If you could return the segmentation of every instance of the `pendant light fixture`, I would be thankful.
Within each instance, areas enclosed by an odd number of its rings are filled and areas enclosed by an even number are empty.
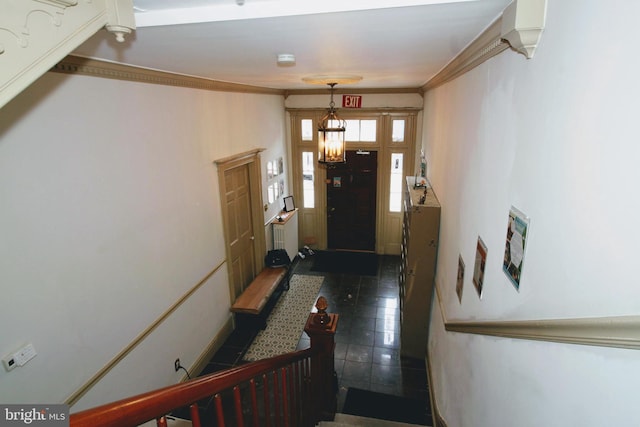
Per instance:
[[[318,124],[318,163],[328,165],[346,163],[345,140],[346,122],[337,116],[333,97],[336,84],[350,84],[359,82],[363,77],[351,75],[329,76],[325,75],[323,76],[312,76],[303,78],[303,81],[310,84],[325,84],[329,86],[331,96],[329,108]]]
[[[336,82],[327,83],[330,87],[331,98],[328,111],[322,118],[318,125],[318,162],[324,164],[330,164],[343,163],[346,161],[345,144],[345,137],[346,125],[345,121],[339,118],[336,113],[334,99],[333,100],[334,89]]]

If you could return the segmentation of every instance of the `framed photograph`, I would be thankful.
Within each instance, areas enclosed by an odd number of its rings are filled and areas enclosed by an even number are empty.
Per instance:
[[[512,206],[509,213],[503,267],[503,271],[518,291],[519,289],[528,230],[529,226],[529,218],[516,208]]]
[[[479,297],[482,298],[483,285],[486,262],[487,254],[487,247],[479,235],[478,237],[473,278],[473,282],[476,288]]]
[[[286,196],[288,197],[284,197],[284,210],[285,212],[289,212],[295,210],[295,205],[293,196]]]
[[[267,178],[268,180],[272,179],[275,175],[274,167],[275,163],[276,162],[268,161],[267,164]]]
[[[465,264],[463,258],[459,254],[458,267],[456,285],[456,291],[460,304],[462,299],[463,287],[464,278]]]

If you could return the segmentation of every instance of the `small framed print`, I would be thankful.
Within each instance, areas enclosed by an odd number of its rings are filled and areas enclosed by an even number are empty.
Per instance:
[[[284,211],[286,212],[290,212],[294,210],[295,210],[295,205],[293,196],[286,196],[288,197],[284,197]]]
[[[475,262],[473,278],[473,282],[476,288],[479,297],[482,298],[483,285],[486,262],[487,254],[487,247],[479,235],[478,237]]]
[[[269,161],[267,163],[267,178],[268,180],[272,179],[275,175],[274,166],[275,166],[275,162]]]
[[[460,304],[462,298],[464,278],[465,264],[463,258],[459,254],[458,267],[456,285],[456,291]]]
[[[284,173],[283,158],[281,157],[279,157],[277,163],[277,175],[280,175]]]
[[[521,276],[528,230],[529,226],[529,218],[516,208],[512,206],[509,213],[503,267],[503,271],[518,291],[519,289]]]

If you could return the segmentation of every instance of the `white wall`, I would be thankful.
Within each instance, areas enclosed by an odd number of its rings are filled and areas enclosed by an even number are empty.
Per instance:
[[[8,372],[0,368],[0,401],[6,403],[54,403],[63,402],[225,259],[216,165],[213,160],[259,147],[267,148],[262,157],[278,156],[286,151],[283,100],[281,96],[225,93],[48,73],[0,111],[0,284],[2,307],[0,314],[0,353],[2,357],[30,341],[39,354],[25,366]],[[227,272],[225,265],[117,366],[72,409],[77,410],[176,382],[185,374],[173,372],[173,359],[180,357],[185,368],[194,364],[228,319],[229,296]],[[265,212],[265,222],[272,212]]]
[[[548,0],[547,26],[533,60],[508,50],[461,77],[426,94],[424,106],[423,141],[429,164],[429,177],[443,208],[436,284],[443,301],[441,307],[434,303],[428,356],[432,364],[437,403],[449,427],[478,426],[567,426],[640,425],[640,413],[635,408],[637,382],[640,376],[637,351],[508,339],[444,332],[443,320],[506,320],[634,315],[640,312],[640,290],[636,270],[640,229],[633,224],[640,202],[635,186],[639,181],[638,109],[640,65],[631,31],[640,12],[640,3],[627,1]],[[520,290],[516,291],[502,271],[508,211],[512,204],[532,218]],[[488,246],[484,293],[480,300],[472,283],[476,241],[479,234]],[[458,255],[466,262],[463,299],[459,304],[455,291]]]

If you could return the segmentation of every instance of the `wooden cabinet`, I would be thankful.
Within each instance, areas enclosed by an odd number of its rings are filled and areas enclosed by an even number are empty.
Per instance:
[[[440,205],[432,189],[428,187],[424,204],[419,202],[424,193],[424,188],[413,189],[414,177],[406,177],[403,205],[403,221],[401,259],[399,284],[400,293],[401,337],[401,354],[408,357],[425,359],[427,346],[429,319],[433,295],[439,232],[440,216]]]

